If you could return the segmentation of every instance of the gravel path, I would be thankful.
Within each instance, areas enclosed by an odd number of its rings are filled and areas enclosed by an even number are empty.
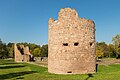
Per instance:
[[[36,65],[44,67],[48,67],[47,62],[27,62],[27,63]]]

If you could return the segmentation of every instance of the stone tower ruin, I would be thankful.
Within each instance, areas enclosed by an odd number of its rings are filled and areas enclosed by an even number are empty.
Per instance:
[[[75,9],[67,8],[63,8],[65,9],[61,9],[58,15],[58,20],[54,20],[53,18],[50,18],[48,22],[49,32],[48,47],[48,72],[58,74],[84,74],[95,73],[96,71],[96,65],[95,48],[95,25],[93,21],[82,18],[79,17],[78,14]]]

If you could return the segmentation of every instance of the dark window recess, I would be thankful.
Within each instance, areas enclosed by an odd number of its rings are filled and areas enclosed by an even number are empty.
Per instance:
[[[79,43],[77,41],[75,44],[74,42],[74,46],[78,46]]]
[[[67,73],[72,73],[72,71],[68,71]]]
[[[68,43],[63,43],[63,46],[68,46]]]
[[[94,45],[92,44],[94,43],[90,43],[90,46]]]

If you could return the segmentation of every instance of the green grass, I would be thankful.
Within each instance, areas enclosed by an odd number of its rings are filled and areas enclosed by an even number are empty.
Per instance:
[[[98,72],[92,75],[86,75],[88,74],[84,75],[86,74],[82,75],[65,75],[51,74],[47,72],[47,68],[34,65],[25,63],[14,63],[13,60],[0,60],[0,80],[120,80],[120,64],[109,65],[107,66],[103,65],[99,65],[98,68]]]

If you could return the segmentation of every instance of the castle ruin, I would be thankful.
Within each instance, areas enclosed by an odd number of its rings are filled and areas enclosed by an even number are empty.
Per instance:
[[[58,74],[84,74],[95,73],[96,71],[96,65],[95,48],[95,25],[93,21],[82,18],[79,17],[78,14],[75,9],[67,8],[63,8],[65,9],[61,9],[58,15],[58,20],[55,20],[52,18],[49,19],[48,24],[49,29],[48,32],[49,32],[48,37],[49,37],[48,42],[48,72]]]
[[[23,45],[19,45],[18,47],[15,43],[14,45],[14,56],[15,62],[28,62],[33,60],[33,56],[29,51],[29,47],[27,45],[26,47]]]

